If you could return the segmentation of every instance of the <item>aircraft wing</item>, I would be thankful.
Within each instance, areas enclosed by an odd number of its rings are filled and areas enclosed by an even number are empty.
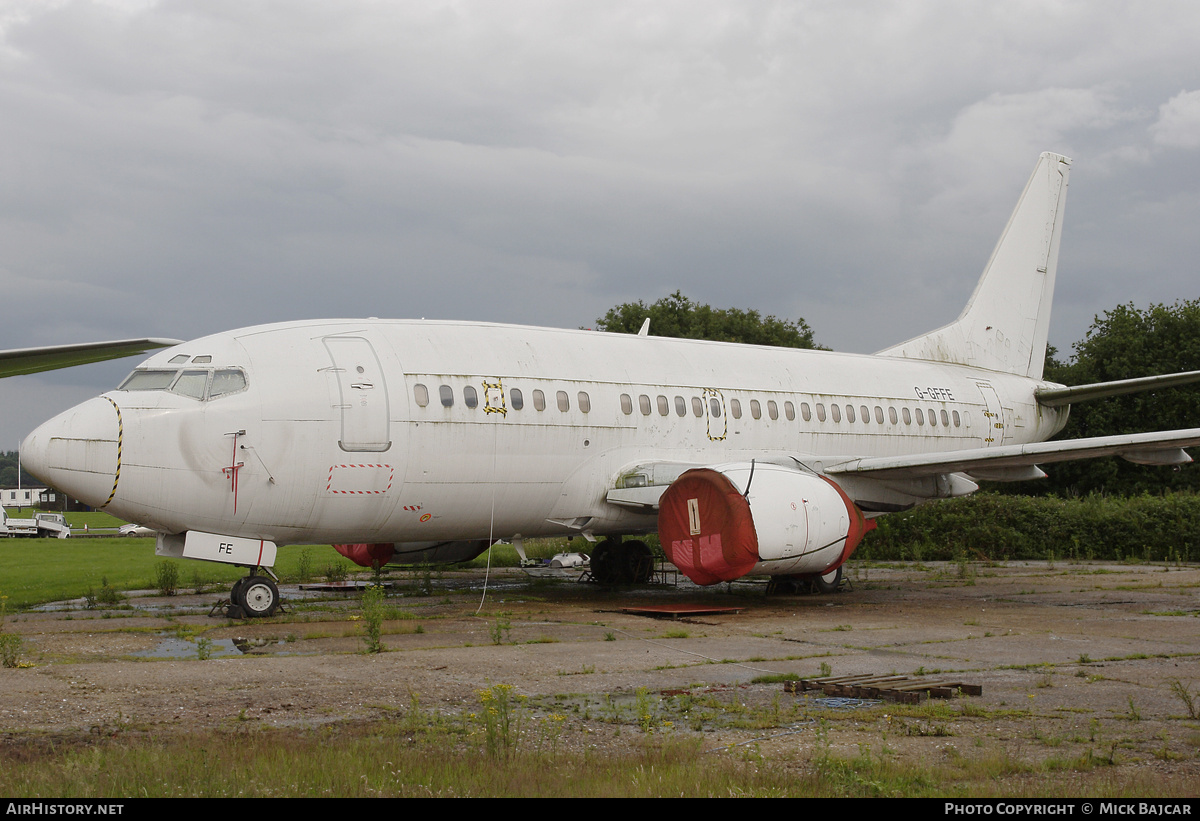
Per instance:
[[[156,338],[96,342],[0,351],[0,377],[5,377],[39,372],[140,354],[151,350],[180,344],[180,340]]]
[[[832,475],[841,474],[867,477],[908,478],[959,472],[990,472],[1049,463],[1117,455],[1139,464],[1181,464],[1193,461],[1181,448],[1200,445],[1200,428],[1043,442],[1039,443],[889,457],[875,457],[856,459],[823,467],[826,473]]]

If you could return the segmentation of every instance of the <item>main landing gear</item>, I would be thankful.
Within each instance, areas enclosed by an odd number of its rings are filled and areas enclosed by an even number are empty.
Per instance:
[[[844,581],[844,571],[842,565],[834,570],[824,574],[818,574],[795,576],[774,576],[769,580],[767,594],[788,594],[817,593],[826,594],[838,592]]]
[[[633,584],[643,584],[648,583],[653,573],[654,561],[653,553],[647,544],[639,540],[622,541],[618,538],[607,538],[596,545],[591,554],[590,571],[593,577],[598,583],[606,585]]]
[[[259,570],[265,570],[270,573],[268,568],[254,568],[248,576],[236,581],[231,590],[228,617],[233,618],[256,618],[273,616],[280,608],[280,597],[276,581],[269,576],[257,574]]]

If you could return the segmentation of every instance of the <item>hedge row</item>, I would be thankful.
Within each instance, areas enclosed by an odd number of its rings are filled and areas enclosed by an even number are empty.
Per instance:
[[[1200,560],[1200,495],[1189,492],[1114,498],[1096,495],[1075,499],[1009,496],[987,493],[930,503],[911,511],[878,517],[876,530],[866,536],[855,557],[880,560],[929,560],[1088,559],[1184,562]]]

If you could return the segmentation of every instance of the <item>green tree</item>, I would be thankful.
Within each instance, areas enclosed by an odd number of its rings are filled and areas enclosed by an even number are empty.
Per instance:
[[[783,320],[771,315],[764,317],[754,310],[718,309],[695,303],[678,291],[649,305],[641,301],[619,305],[609,310],[597,323],[598,330],[625,333],[638,333],[646,317],[650,318],[650,334],[655,336],[713,340],[751,344],[814,349],[819,348],[814,341],[812,330],[804,320]]]
[[[1071,363],[1058,362],[1052,349],[1047,351],[1046,379],[1069,385],[1079,385],[1200,369],[1200,299],[1167,305],[1155,304],[1142,311],[1131,304],[1121,305],[1096,318],[1084,338],[1075,344]],[[1200,427],[1200,385],[1191,385],[1073,404],[1067,426],[1057,438],[1077,438]],[[1194,467],[1176,471],[1160,466],[1140,466],[1115,458],[1057,464],[1045,468],[1051,475],[1043,490],[1069,495],[1096,492],[1130,494],[1177,489],[1200,490],[1200,471]]]
[[[18,462],[18,455],[16,451],[0,452],[0,487],[16,486],[18,482],[17,468]],[[22,470],[20,484],[27,487],[41,485],[38,481]]]

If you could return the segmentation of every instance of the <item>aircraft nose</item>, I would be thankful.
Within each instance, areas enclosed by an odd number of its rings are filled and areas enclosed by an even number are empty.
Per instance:
[[[21,446],[23,468],[46,483],[94,507],[104,507],[116,492],[120,466],[121,430],[119,407],[107,397],[97,397],[81,404],[44,423],[27,436]]]

